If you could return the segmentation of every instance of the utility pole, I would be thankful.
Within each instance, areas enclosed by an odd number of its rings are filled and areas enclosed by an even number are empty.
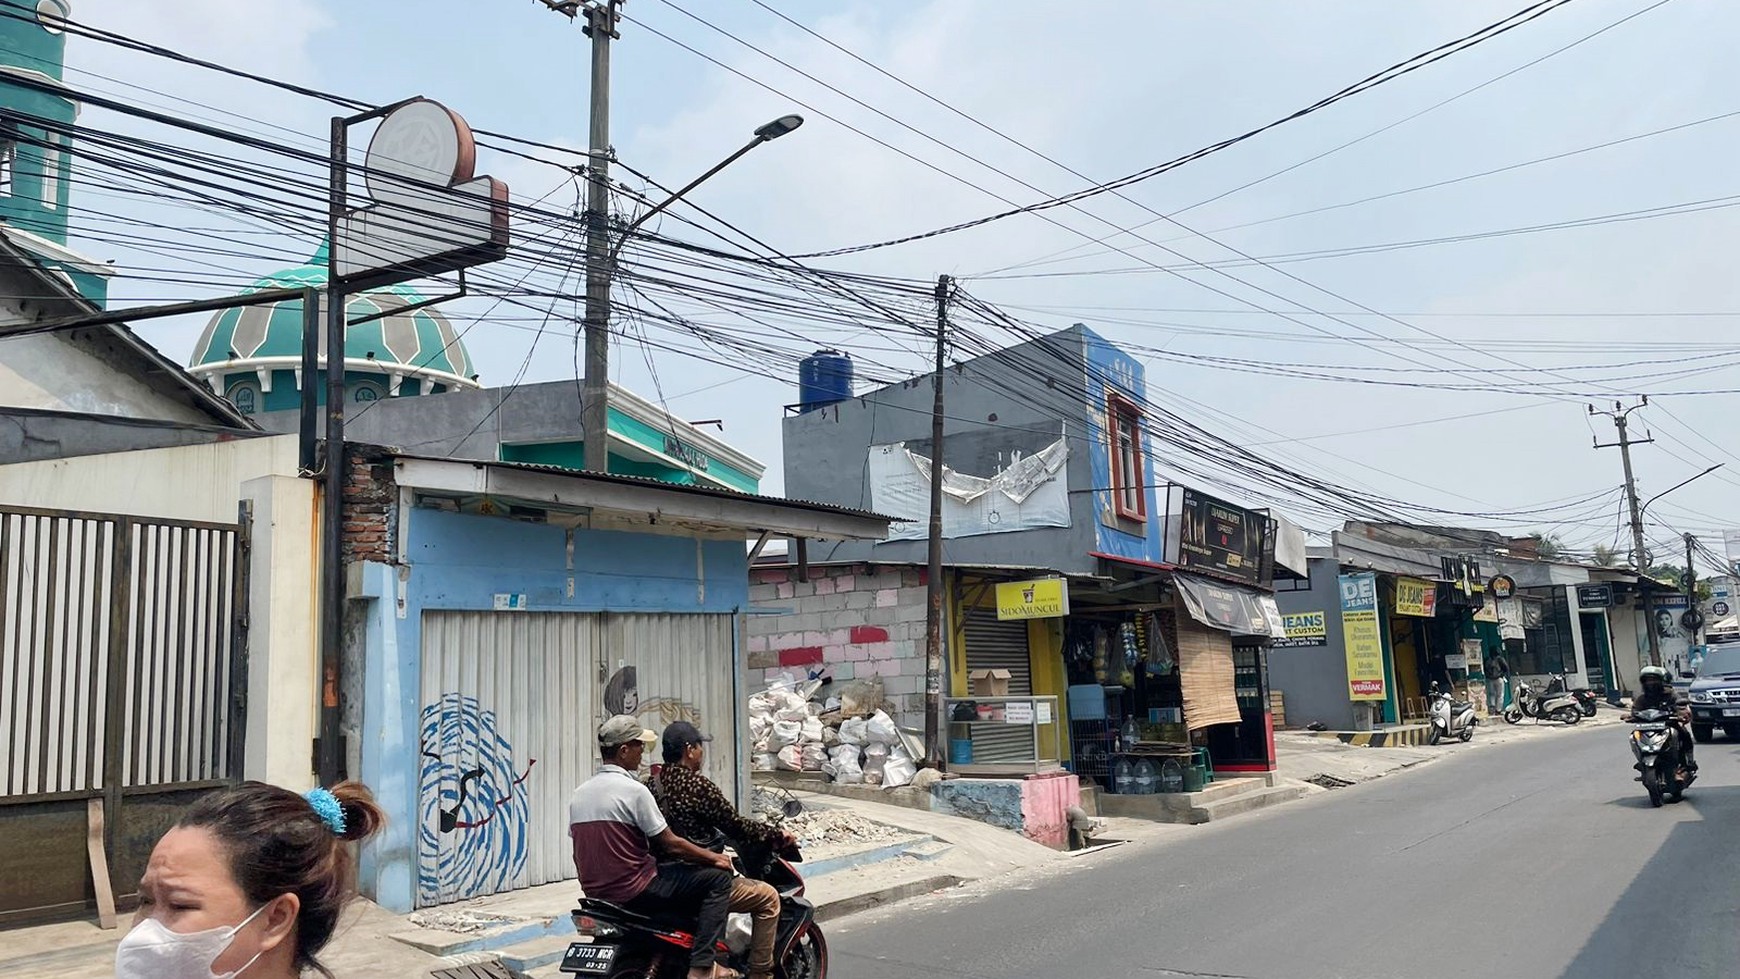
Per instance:
[[[582,3],[544,0],[548,7],[571,18],[582,12],[586,20],[585,32],[591,39],[591,63],[586,262],[586,305],[583,323],[584,361],[581,414],[585,470],[608,472],[608,397],[611,247],[609,241],[609,165],[611,152],[609,131],[610,41],[619,37],[617,30],[621,0]]]
[[[950,276],[940,275],[936,284],[937,321],[933,391],[928,551],[926,636],[925,735],[926,761],[942,770],[944,754],[941,750],[941,705],[943,584],[942,579],[942,519],[944,456],[944,378],[948,306],[952,284]]]
[[[1696,587],[1697,583],[1694,560],[1694,548],[1696,540],[1693,534],[1687,532],[1683,534],[1686,563],[1682,583],[1687,596],[1687,620],[1681,624],[1687,626],[1691,634],[1691,645],[1700,645],[1697,634],[1702,625],[1702,619],[1696,596]],[[1699,623],[1697,628],[1692,627],[1693,622]]]
[[[1632,565],[1640,576],[1647,576],[1648,561],[1644,536],[1643,522],[1630,455],[1631,445],[1653,443],[1653,437],[1635,441],[1628,436],[1628,418],[1631,413],[1649,403],[1645,395],[1639,403],[1628,408],[1615,401],[1613,412],[1599,411],[1592,405],[1587,406],[1590,415],[1603,414],[1613,419],[1618,433],[1618,442],[1602,445],[1596,441],[1596,449],[1618,447],[1621,451],[1633,542]],[[1651,665],[1661,666],[1659,638],[1652,619],[1646,627]],[[1646,604],[1645,612],[1648,619],[1648,609]]]

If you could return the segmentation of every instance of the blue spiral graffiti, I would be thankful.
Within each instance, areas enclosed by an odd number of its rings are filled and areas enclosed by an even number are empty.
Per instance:
[[[498,730],[495,712],[484,709],[475,698],[447,692],[438,702],[424,706],[420,724],[422,759],[420,786],[419,879],[420,904],[425,906],[492,894],[516,887],[526,868],[529,807],[524,783],[536,761],[526,760],[523,771],[516,771],[512,745]]]

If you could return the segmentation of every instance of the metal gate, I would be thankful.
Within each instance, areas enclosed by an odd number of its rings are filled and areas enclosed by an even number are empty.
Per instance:
[[[246,516],[240,524],[188,522],[109,514],[0,507],[0,744],[5,750],[0,773],[0,924],[101,909],[94,870],[100,840],[112,889],[123,902],[132,896],[155,841],[190,801],[240,775],[245,679]]]
[[[609,713],[631,713],[656,732],[672,720],[687,719],[722,735],[710,748],[708,774],[730,795],[736,785],[734,616],[713,614],[428,612],[423,616],[417,904],[423,908],[576,877],[566,811],[571,793],[597,768],[596,726]],[[647,760],[658,762],[656,747]]]
[[[965,657],[968,672],[983,669],[1005,669],[1010,675],[1008,695],[1013,696],[1029,696],[1032,690],[1028,624],[1025,620],[999,620],[995,610],[971,608],[966,610],[964,618]],[[1025,725],[981,725],[974,725],[971,735],[974,765],[1032,761],[1034,753],[1032,729]]]

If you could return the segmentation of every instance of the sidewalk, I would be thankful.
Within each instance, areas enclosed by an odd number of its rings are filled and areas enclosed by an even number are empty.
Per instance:
[[[401,916],[360,899],[349,908],[322,960],[338,979],[378,979],[386,976],[419,979],[434,970],[499,958],[523,974],[540,977],[556,975],[553,964],[572,934],[571,912],[580,893],[572,880]],[[820,848],[808,866],[807,895],[824,921],[974,881],[1051,863],[1069,856],[1005,830],[972,820],[882,804],[797,792],[808,809],[824,812],[844,811],[896,830],[858,846]],[[10,930],[0,957],[0,975],[14,979],[111,979],[119,931],[104,932],[91,922],[81,921]],[[455,929],[419,928],[416,919]]]

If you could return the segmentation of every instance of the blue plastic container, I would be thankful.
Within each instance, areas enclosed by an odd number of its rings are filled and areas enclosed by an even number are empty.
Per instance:
[[[801,411],[808,411],[851,399],[854,379],[854,366],[850,356],[839,351],[828,349],[818,351],[802,360],[799,365],[799,406]]]
[[[949,760],[951,764],[960,765],[972,764],[973,758],[973,744],[970,738],[951,739],[949,743]]]

